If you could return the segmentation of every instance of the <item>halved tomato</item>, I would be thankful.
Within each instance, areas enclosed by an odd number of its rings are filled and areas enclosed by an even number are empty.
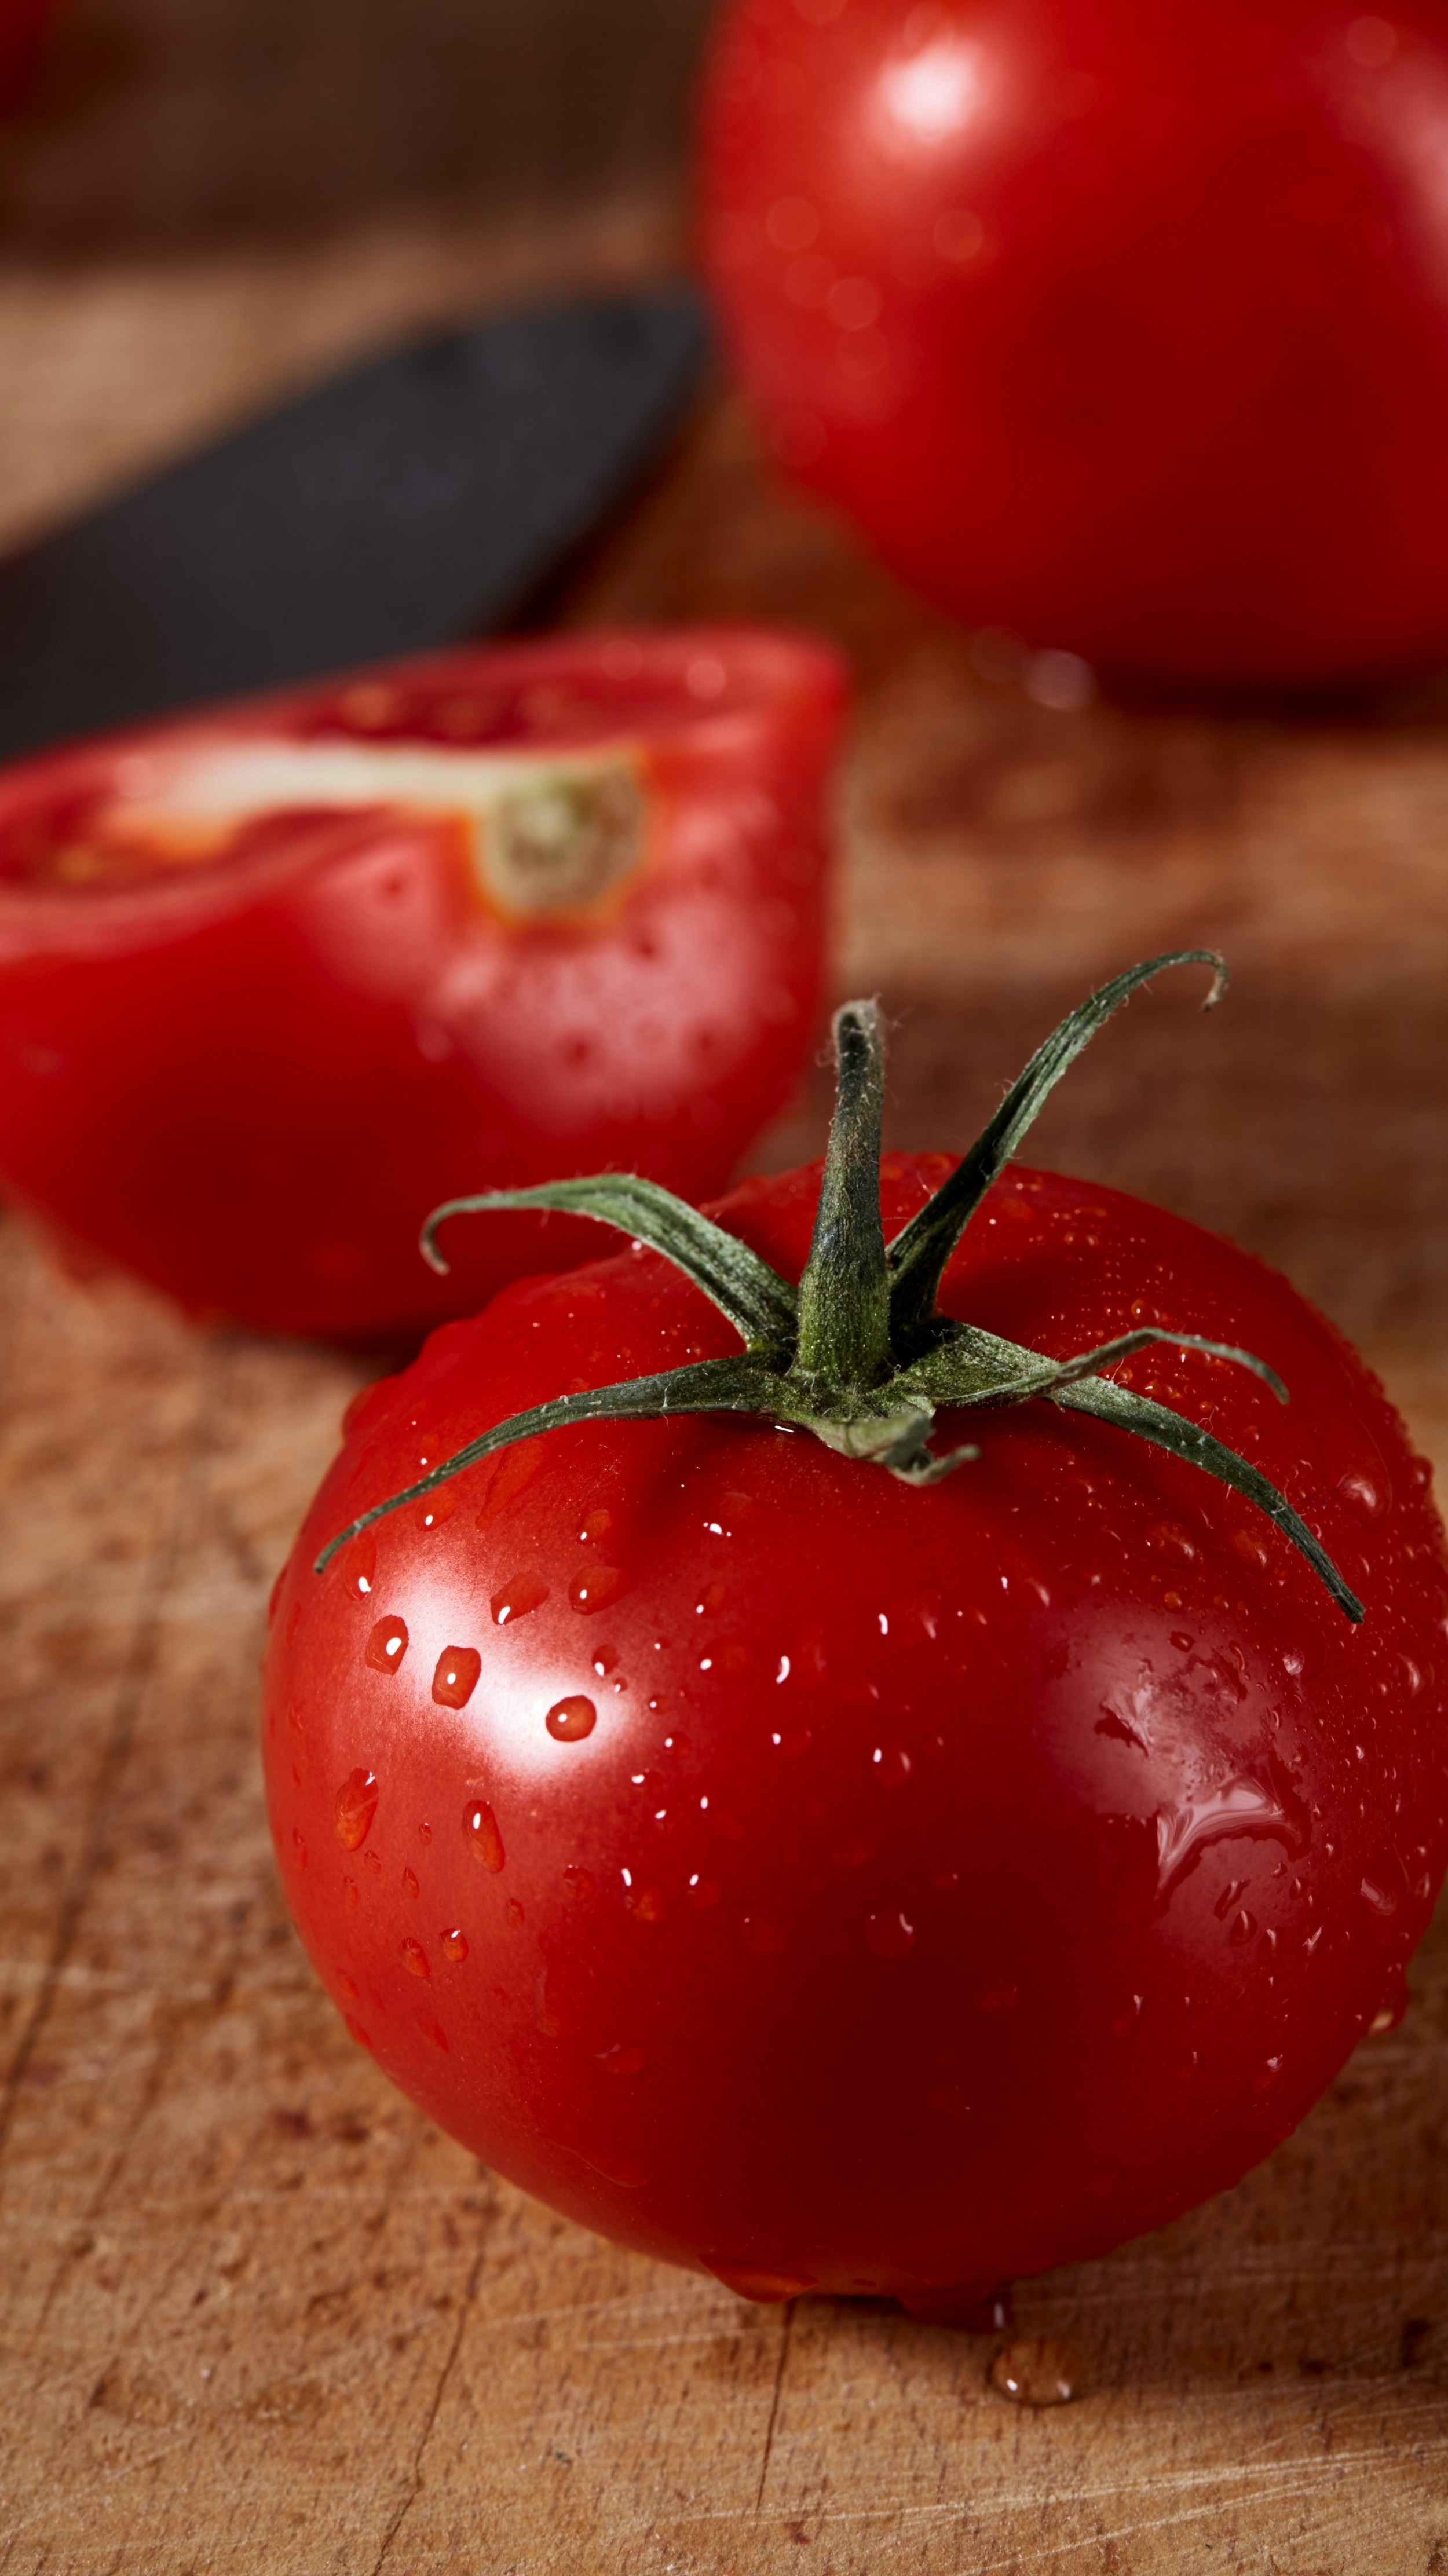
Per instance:
[[[0,782],[0,1182],[61,1230],[200,1310],[280,1331],[365,1341],[394,1339],[481,1304],[504,1280],[596,1255],[597,1233],[585,1221],[523,1214],[475,1234],[444,1281],[417,1254],[422,1218],[445,1197],[606,1167],[638,1169],[691,1199],[713,1192],[789,1089],[813,1033],[822,961],[826,844],[820,806],[844,694],[840,665],[825,648],[763,630],[593,635],[453,653],[68,749],[13,768]]]

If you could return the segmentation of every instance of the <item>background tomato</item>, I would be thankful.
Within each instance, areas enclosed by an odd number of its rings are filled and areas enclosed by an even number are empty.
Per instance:
[[[921,2307],[1114,2243],[1230,2183],[1294,2125],[1377,2014],[1393,2014],[1445,1865],[1443,1535],[1396,1416],[1351,1351],[1276,1274],[1182,1221],[1106,1190],[1015,1168],[995,1188],[945,1274],[944,1310],[1063,1357],[1145,1320],[1246,1344],[1284,1373],[1290,1410],[1240,1368],[1163,1347],[1117,1374],[1207,1425],[1286,1491],[1367,1605],[1357,1629],[1263,1516],[1189,1465],[1045,1404],[971,1418],[983,1456],[926,1491],[746,1417],[587,1424],[508,1449],[353,1538],[318,1580],[310,1564],[324,1541],[488,1426],[555,1394],[738,1349],[732,1329],[679,1274],[640,1251],[512,1291],[361,1400],[273,1601],[264,1749],[274,1834],[291,1912],[331,1994],[388,2073],[470,2147],[557,2207],[637,2247],[709,2268],[749,2294],[890,2291]],[[723,1222],[792,1279],[808,1250],[818,1170],[747,1184],[723,1205]],[[886,1161],[886,1230],[900,1226],[949,1168],[942,1157]]]
[[[783,461],[847,508],[897,570],[970,623],[1001,625],[1104,665],[1230,683],[1326,682],[1440,658],[1448,649],[1448,230],[1448,17],[1435,0],[1412,0],[1386,17],[1309,0],[766,0],[737,0],[722,24],[703,103],[707,251],[732,350]]]
[[[35,72],[42,37],[48,21],[55,14],[56,0],[0,0],[0,112],[20,102]]]
[[[746,1143],[787,1095],[813,1031],[823,943],[823,792],[842,697],[841,671],[827,651],[760,630],[699,630],[647,637],[595,636],[450,655],[45,757],[0,777],[0,1178],[33,1208],[185,1302],[276,1330],[354,1338],[397,1336],[478,1305],[504,1280],[596,1254],[597,1232],[583,1221],[521,1216],[470,1232],[445,1283],[417,1257],[421,1219],[445,1196],[606,1167],[639,1169],[691,1198],[721,1187]]]

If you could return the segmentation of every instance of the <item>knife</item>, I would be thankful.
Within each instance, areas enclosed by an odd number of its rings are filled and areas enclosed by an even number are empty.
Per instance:
[[[624,492],[681,416],[706,362],[707,333],[698,296],[684,287],[514,312],[405,347],[331,380],[0,563],[0,758],[184,706],[468,638],[505,622]]]

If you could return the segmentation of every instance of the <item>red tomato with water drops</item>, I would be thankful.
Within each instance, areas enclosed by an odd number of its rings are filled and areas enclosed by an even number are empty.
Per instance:
[[[1263,1513],[1191,1464],[1044,1402],[974,1416],[979,1457],[920,1491],[808,1435],[741,1415],[575,1423],[505,1448],[363,1529],[315,1576],[322,1544],[493,1425],[551,1398],[737,1352],[738,1335],[690,1281],[643,1248],[507,1293],[361,1399],[273,1600],[264,1753],[275,1842],[293,1919],[354,2036],[453,2136],[547,2202],[632,2247],[713,2272],[749,2297],[880,2292],[944,2316],[1011,2276],[1104,2250],[1231,2183],[1295,2126],[1366,2030],[1395,2014],[1445,1866],[1445,1554],[1424,1464],[1356,1355],[1277,1275],[1223,1241],[1108,1189],[1008,1166],[944,1271],[942,1312],[1065,1358],[1150,1322],[1246,1346],[1282,1373],[1292,1403],[1220,1356],[1166,1345],[1135,1356],[1117,1379],[1202,1423],[1282,1490],[1362,1600],[1356,1627]],[[723,1226],[794,1281],[809,1247],[820,1173],[745,1183],[718,1210]],[[911,1217],[948,1168],[943,1158],[894,1156],[882,1172],[887,1234]]]
[[[64,750],[0,776],[0,1182],[66,1234],[145,1277],[190,1308],[285,1332],[379,1341],[477,1307],[504,1281],[594,1255],[596,1230],[565,1217],[515,1216],[471,1233],[445,1283],[418,1259],[418,1227],[439,1198],[609,1165],[641,1170],[691,1198],[723,1187],[743,1148],[786,1097],[814,1034],[823,949],[824,791],[843,698],[840,666],[826,649],[760,629],[571,637],[446,655]]]
[[[1382,14],[1307,0],[832,0],[734,0],[718,35],[703,101],[706,248],[731,348],[783,463],[851,512],[893,567],[962,618],[1113,668],[1248,685],[1333,682],[1441,660],[1448,649],[1448,212],[1448,18],[1438,0],[1411,0]]]

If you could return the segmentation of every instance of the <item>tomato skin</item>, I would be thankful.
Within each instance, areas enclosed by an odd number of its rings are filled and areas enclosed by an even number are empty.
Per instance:
[[[319,1580],[310,1562],[341,1526],[491,1422],[554,1393],[729,1350],[730,1328],[656,1256],[629,1253],[555,1281],[523,1283],[363,1399],[278,1586],[266,1668],[265,1767],[286,1900],[326,1987],[388,2073],[451,2132],[538,2196],[613,2237],[770,2297],[804,2286],[932,2300],[1107,2248],[1231,2183],[1296,2124],[1380,2009],[1394,2009],[1448,1858],[1443,1620],[1448,1563],[1423,1464],[1362,1363],[1282,1279],[1229,1245],[1117,1193],[1013,1168],[994,1191],[947,1272],[944,1310],[1063,1356],[1149,1315],[1255,1348],[1286,1374],[1291,1409],[1227,1364],[1159,1350],[1132,1364],[1132,1383],[1204,1419],[1286,1489],[1367,1603],[1357,1630],[1259,1515],[1200,1473],[1106,1427],[1041,1405],[973,1419],[983,1457],[925,1493],[749,1418],[578,1426],[490,1460],[355,1539]],[[784,1273],[803,1266],[819,1172],[743,1185],[719,1213]],[[888,1158],[882,1195],[893,1231],[944,1173],[941,1157]]]
[[[787,1095],[814,1030],[823,947],[826,847],[820,807],[843,697],[840,667],[826,650],[758,630],[696,630],[649,638],[587,637],[452,655],[79,748],[11,769],[0,782],[0,1179],[66,1232],[198,1309],[274,1330],[364,1341],[404,1336],[479,1305],[507,1279],[597,1256],[598,1232],[582,1220],[517,1216],[457,1233],[454,1276],[434,1278],[416,1251],[421,1221],[445,1197],[611,1167],[637,1168],[691,1198],[723,1187],[741,1151]],[[406,750],[432,711],[477,705],[484,753],[611,759],[615,739],[631,749],[647,810],[645,860],[615,895],[587,914],[503,919],[481,899],[456,823],[400,808],[264,815],[233,855],[105,885],[54,883],[26,854],[76,837],[135,772],[276,744],[327,749],[353,706],[368,714],[367,744]],[[716,698],[690,694],[701,672]]]
[[[851,513],[894,568],[970,624],[998,624],[1107,668],[1250,686],[1339,682],[1441,659],[1448,644],[1448,501],[1439,464],[1448,430],[1448,230],[1439,175],[1448,121],[1448,18],[1438,0],[1409,0],[1387,20],[1307,0],[930,0],[735,0],[718,36],[703,101],[705,243],[733,356],[784,461]]]

